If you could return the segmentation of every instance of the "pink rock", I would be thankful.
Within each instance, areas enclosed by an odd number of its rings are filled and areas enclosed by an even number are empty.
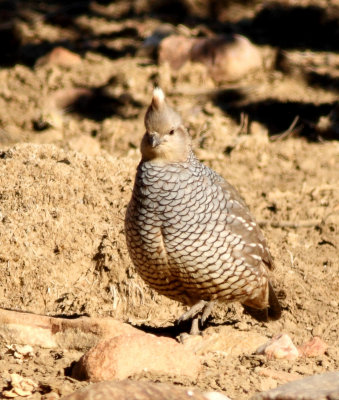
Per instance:
[[[162,374],[177,375],[184,375],[192,378],[196,378],[200,368],[200,362],[199,358],[173,339],[142,333],[139,334],[122,335],[99,342],[99,343],[85,354],[74,368],[72,375],[78,379],[88,379],[94,382],[106,380],[122,380],[134,374],[145,371],[149,371]]]
[[[81,58],[78,54],[74,53],[69,50],[62,47],[55,47],[53,50],[44,56],[39,58],[37,61],[36,65],[39,66],[49,64],[51,64],[63,66],[72,66],[81,62]]]
[[[257,354],[262,354],[266,355],[269,360],[273,358],[278,359],[286,359],[291,360],[296,359],[299,355],[298,349],[296,347],[293,343],[290,337],[286,334],[281,334],[276,336],[271,340],[258,348],[256,351]]]
[[[314,337],[309,341],[298,347],[299,352],[301,356],[308,357],[315,357],[320,356],[324,354],[328,347],[328,345],[318,337]]]
[[[218,82],[227,81],[231,81],[239,79],[251,71],[262,67],[262,58],[259,50],[246,37],[239,35],[228,35],[205,38],[188,38],[184,36],[172,35],[162,40],[159,47],[159,63],[168,62],[172,69],[180,69],[187,61],[200,62],[206,66],[212,78]]]
[[[239,35],[228,35],[226,36],[220,36],[209,38],[205,38],[197,39],[192,48],[191,53],[191,61],[201,62],[207,66],[210,74],[213,79],[218,82],[236,80],[241,78],[251,71],[262,67],[262,58],[259,51],[246,37]]]
[[[192,46],[196,39],[188,38],[184,36],[173,35],[166,38],[161,41],[159,48],[158,56],[158,60],[160,64],[168,62],[172,69],[176,70],[182,67],[190,58],[190,54]]]

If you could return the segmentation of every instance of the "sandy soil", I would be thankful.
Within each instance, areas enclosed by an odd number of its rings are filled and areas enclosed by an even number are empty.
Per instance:
[[[131,193],[135,169],[139,159],[138,145],[144,132],[143,117],[155,83],[160,84],[168,95],[169,102],[181,112],[190,130],[199,158],[219,172],[238,188],[263,228],[277,266],[272,279],[284,309],[281,320],[265,324],[254,322],[237,304],[218,307],[206,331],[217,332],[224,323],[240,331],[254,331],[269,337],[282,332],[288,333],[297,345],[319,335],[330,347],[323,356],[292,361],[265,361],[262,357],[249,354],[227,357],[220,352],[209,353],[197,382],[188,382],[181,378],[151,375],[134,378],[176,383],[223,391],[232,399],[248,399],[257,391],[275,387],[281,380],[261,376],[257,369],[263,365],[279,373],[286,372],[301,376],[339,369],[339,297],[338,229],[339,223],[339,112],[337,103],[339,87],[338,23],[339,5],[335,1],[265,2],[198,2],[191,0],[168,3],[139,1],[60,2],[6,1],[1,4],[0,29],[7,39],[1,42],[0,104],[0,307],[49,315],[68,315],[112,316],[139,326],[157,329],[172,325],[183,309],[180,305],[150,291],[136,274],[127,254],[123,229],[124,212]],[[263,68],[219,89],[202,65],[189,63],[177,71],[171,71],[167,65],[158,66],[153,56],[141,52],[143,40],[157,27],[166,22],[189,34],[235,32],[244,34],[258,46],[263,58]],[[36,348],[33,357],[23,361],[14,358],[0,337],[0,387],[6,387],[9,374],[14,372],[33,378],[40,388],[31,398],[39,399],[52,390],[61,397],[87,384],[70,378],[67,368],[84,353],[81,349],[59,351]],[[63,46],[78,55],[68,67],[40,59],[56,46]],[[280,140],[272,140],[289,128],[297,116],[296,125]],[[301,19],[306,29],[299,30]]]

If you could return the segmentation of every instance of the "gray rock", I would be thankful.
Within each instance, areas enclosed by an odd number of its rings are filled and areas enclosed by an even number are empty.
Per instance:
[[[170,384],[124,380],[122,381],[107,381],[89,385],[85,388],[77,391],[61,399],[62,400],[206,400],[210,399],[217,400],[227,399],[228,398],[220,393],[217,393],[219,397],[216,396],[216,392],[214,392],[214,397],[210,397],[206,396],[198,390],[180,387]]]
[[[339,400],[339,372],[329,372],[324,374],[314,375],[279,386],[275,389],[260,393],[257,394],[250,399],[253,400]]]

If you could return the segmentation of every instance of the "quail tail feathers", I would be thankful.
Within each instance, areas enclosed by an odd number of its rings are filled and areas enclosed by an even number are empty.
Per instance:
[[[243,303],[244,310],[255,319],[260,322],[266,322],[270,320],[277,320],[281,317],[282,311],[281,306],[272,286],[271,282],[268,282],[269,294],[269,303],[267,308],[263,309],[257,309]]]

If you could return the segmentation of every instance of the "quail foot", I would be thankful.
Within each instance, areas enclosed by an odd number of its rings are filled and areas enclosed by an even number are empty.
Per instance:
[[[138,166],[132,196],[126,212],[125,224],[126,240],[130,256],[139,274],[148,285],[159,293],[191,307],[179,320],[193,319],[191,333],[197,333],[199,325],[202,326],[216,301],[221,303],[240,302],[249,314],[258,320],[278,319],[281,314],[281,307],[270,282],[268,272],[274,267],[272,259],[263,234],[251,215],[248,208],[235,188],[213,170],[203,164],[196,158],[191,145],[191,138],[180,117],[166,102],[164,92],[159,88],[154,88],[152,101],[145,115],[145,132],[141,144],[142,158]]]

